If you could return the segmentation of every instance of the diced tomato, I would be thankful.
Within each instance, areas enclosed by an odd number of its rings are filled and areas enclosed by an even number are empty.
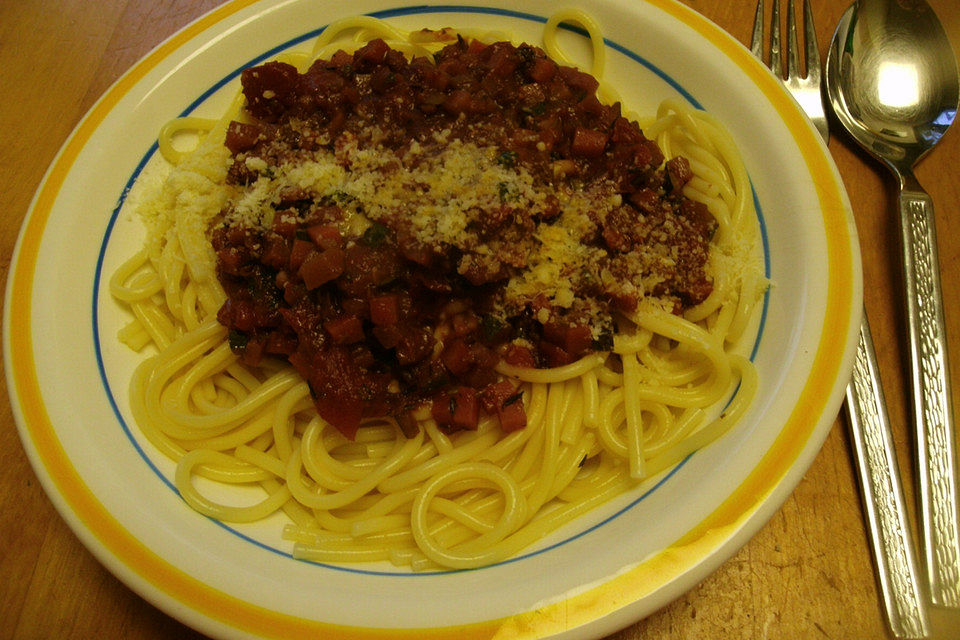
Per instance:
[[[562,324],[558,322],[548,322],[543,325],[542,335],[543,339],[558,345],[562,344],[565,334],[567,325]]]
[[[262,262],[277,269],[284,269],[288,266],[290,253],[287,247],[286,241],[278,235],[272,235],[266,241],[266,246],[261,257]]]
[[[310,241],[298,237],[294,241],[290,252],[289,265],[289,270],[295,272],[299,270],[305,260],[311,253],[315,251],[315,245]]]
[[[431,411],[431,415],[438,424],[444,426],[448,426],[452,424],[453,413],[452,398],[450,394],[446,392],[441,392],[434,395],[432,399]]]
[[[334,53],[330,60],[330,66],[335,68],[338,67],[344,67],[350,65],[353,59],[352,55],[342,49]]]
[[[572,363],[574,359],[570,354],[561,347],[549,341],[541,341],[539,345],[539,349],[541,353],[550,367],[557,367]]]
[[[614,143],[638,143],[644,139],[641,131],[631,124],[629,120],[623,117],[619,117],[614,123],[611,138]]]
[[[336,247],[323,251],[314,251],[306,257],[298,272],[308,290],[313,290],[338,277],[344,272],[344,252]]]
[[[225,139],[225,146],[234,154],[249,150],[256,145],[260,137],[262,131],[260,126],[254,124],[231,121],[228,126]]]
[[[277,355],[288,355],[292,353],[297,349],[298,341],[295,335],[286,335],[278,331],[273,331],[267,338],[264,347],[264,352]]]
[[[257,337],[251,337],[246,343],[243,348],[241,359],[243,363],[249,366],[257,366],[260,362],[262,358],[264,350],[264,339]]]
[[[585,93],[591,93],[595,91],[599,85],[598,80],[591,75],[577,70],[571,67],[560,67],[559,71],[563,79],[568,85],[574,89],[582,91]]]
[[[522,392],[507,380],[502,380],[484,387],[480,394],[481,405],[486,413],[497,416],[501,424],[501,428],[506,432],[511,432],[525,427],[527,419],[522,399]]]
[[[468,52],[472,53],[477,54],[483,51],[488,45],[476,39],[472,39],[468,47]]]
[[[452,373],[456,375],[462,374],[468,371],[473,364],[472,352],[469,346],[462,340],[457,339],[446,345],[441,355],[441,359],[447,369]]]
[[[489,414],[495,413],[507,399],[514,395],[517,391],[516,387],[508,380],[501,380],[483,388],[480,394],[480,398],[482,406],[485,412]]]
[[[247,108],[253,116],[268,121],[275,121],[283,112],[297,83],[298,71],[294,66],[280,62],[269,62],[259,66],[246,69],[241,74],[244,95],[247,100]]]
[[[369,309],[367,301],[363,298],[351,297],[341,299],[341,308],[345,313],[355,315],[362,317],[369,317]]]
[[[468,111],[472,102],[472,96],[467,90],[456,90],[449,95],[443,102],[443,108],[451,114],[459,114]]]
[[[247,300],[241,300],[237,299],[228,301],[229,307],[224,306],[220,311],[229,316],[228,327],[245,332],[253,331],[256,327],[256,316],[251,302]]]
[[[536,368],[536,363],[533,354],[529,348],[520,345],[512,344],[507,347],[504,359],[508,364],[519,367],[530,368]]]
[[[557,64],[548,58],[544,57],[536,60],[530,67],[528,72],[531,78],[537,82],[547,82],[553,78],[557,70]]]
[[[296,220],[293,216],[285,215],[281,212],[278,212],[275,216],[273,224],[273,231],[283,237],[288,239],[294,237],[298,228]]]
[[[377,326],[373,327],[372,332],[379,342],[384,348],[391,349],[396,347],[400,342],[402,335],[399,329],[395,324],[388,326]]]
[[[399,296],[395,294],[384,294],[386,295],[374,296],[369,299],[369,305],[370,319],[375,325],[382,326],[387,326],[396,324],[399,320],[400,309],[399,308]]]
[[[543,330],[543,339],[561,348],[572,356],[577,356],[592,347],[592,333],[588,325],[570,325],[551,322],[544,325]]]
[[[333,225],[320,224],[308,227],[306,231],[313,242],[322,249],[341,248],[343,243],[341,235],[337,227]]]
[[[434,396],[431,409],[431,415],[440,425],[459,429],[476,429],[479,419],[480,406],[475,389],[468,387],[462,387],[455,391],[438,393]]]
[[[319,415],[336,428],[349,440],[354,440],[363,416],[363,401],[357,398],[345,397],[327,397],[325,398],[316,398],[315,403]]]
[[[504,405],[496,412],[503,431],[509,433],[524,428],[527,423],[527,418],[521,397],[514,400],[514,401]]]
[[[334,341],[341,344],[350,344],[364,339],[364,335],[362,321],[357,316],[351,315],[346,315],[339,318],[325,322],[323,327]]]
[[[302,299],[307,293],[306,287],[299,283],[288,282],[284,287],[283,292],[283,300],[289,305],[294,305]]]
[[[384,40],[379,38],[371,41],[354,53],[354,60],[377,64],[383,63],[386,58],[389,48]]]
[[[475,389],[468,387],[462,387],[453,395],[453,407],[452,426],[461,429],[476,429],[479,421],[479,405]]]
[[[412,240],[403,239],[400,243],[400,248],[401,252],[406,259],[424,266],[430,266],[433,259],[433,252],[427,246]]]
[[[563,346],[566,351],[574,356],[578,356],[592,347],[593,339],[592,332],[587,325],[574,325],[567,328]]]
[[[661,200],[658,194],[650,188],[643,188],[628,195],[628,201],[633,205],[641,212],[648,215],[656,212],[661,205]]]
[[[416,328],[406,327],[401,334],[396,349],[397,362],[402,366],[407,366],[422,361],[432,354],[435,341],[433,334],[428,328]],[[386,328],[396,329],[399,325],[392,325]]]
[[[583,157],[598,157],[603,153],[608,138],[607,134],[589,129],[583,128],[579,128],[575,130],[571,146],[571,152],[575,155]]]
[[[484,50],[484,53],[492,52],[487,63],[489,73],[496,77],[504,77],[510,75],[517,67],[519,60],[515,53],[497,43]]]

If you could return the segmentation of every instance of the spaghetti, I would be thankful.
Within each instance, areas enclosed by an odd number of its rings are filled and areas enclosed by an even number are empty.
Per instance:
[[[248,275],[247,262],[229,263],[231,254],[268,236],[210,237],[226,219],[262,222],[266,203],[281,201],[276,166],[243,151],[262,139],[256,129],[244,129],[244,108],[269,118],[274,90],[239,95],[221,120],[187,118],[171,121],[160,133],[160,151],[172,166],[164,181],[142,197],[138,209],[148,227],[146,246],[114,273],[110,290],[134,315],[119,337],[136,351],[152,345],[157,353],[138,366],[131,383],[131,410],[143,434],[165,455],[178,462],[174,483],[187,503],[201,513],[227,522],[252,522],[282,510],[291,522],[283,531],[298,558],[328,562],[387,561],[415,569],[483,567],[511,556],[573,519],[668,468],[725,433],[746,411],[757,387],[753,365],[737,352],[765,286],[755,253],[758,233],[745,170],[730,136],[709,116],[668,100],[642,129],[667,158],[685,157],[674,203],[688,200],[709,213],[709,253],[704,255],[705,286],[642,286],[609,282],[603,290],[620,302],[609,307],[610,343],[593,334],[590,348],[573,349],[559,360],[532,347],[538,368],[515,358],[498,359],[486,373],[517,391],[461,429],[423,396],[415,396],[400,420],[394,410],[356,416],[357,425],[348,425],[320,402],[317,378],[281,357],[249,357],[250,331],[238,337],[238,317],[223,312],[239,294],[224,274],[231,268]],[[350,197],[366,215],[351,215],[349,206],[338,200],[336,218],[310,227],[312,242],[342,250],[329,227],[356,239],[376,228],[376,208],[387,201],[388,184],[357,191],[368,176],[358,169],[345,180],[342,160],[373,162],[376,176],[405,161],[377,147],[373,159],[346,134],[319,142],[310,162],[288,163],[300,173],[284,173],[281,184]],[[445,31],[402,32],[387,23],[362,16],[327,27],[308,55],[288,54],[281,61],[301,74],[315,61],[365,55],[379,38],[411,58],[444,58],[443,47],[504,40],[506,36]],[[592,76],[603,78],[604,49],[597,25],[581,12],[562,12],[546,23],[543,58],[569,66],[555,35],[561,23],[574,22],[586,28],[594,48]],[[491,155],[478,143],[468,150],[483,175],[500,175],[494,185],[534,201],[544,194],[521,188],[514,156]],[[555,285],[536,327],[548,327],[558,313],[581,320],[590,312],[569,289]],[[237,506],[216,502],[198,489],[196,477],[257,489],[256,503]],[[426,152],[413,160],[403,182],[450,169],[453,155],[431,165]],[[530,301],[532,289],[517,275],[499,300],[509,322],[511,300]],[[323,335],[352,345],[361,339],[355,324],[343,323]],[[460,264],[460,272],[486,286],[504,273],[472,270],[469,260]],[[197,148],[184,154],[173,141],[183,131],[201,134]],[[433,151],[466,148],[471,141],[434,131],[443,141]],[[508,427],[503,408],[514,403],[523,408],[523,424]],[[305,285],[316,290],[331,280],[321,271],[302,274]],[[440,330],[429,344],[435,357],[452,337]],[[616,101],[613,89],[600,82],[595,91],[606,102]],[[567,192],[562,205],[574,211],[579,203]],[[618,234],[604,234],[608,247],[624,240]],[[579,150],[589,154],[594,142],[587,136]],[[474,245],[463,245],[455,254],[463,259]],[[549,170],[569,171],[554,160]],[[323,159],[328,148],[341,155]],[[536,242],[548,245],[544,230]]]

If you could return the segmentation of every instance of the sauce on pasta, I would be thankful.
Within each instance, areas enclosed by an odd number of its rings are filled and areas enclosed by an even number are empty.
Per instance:
[[[118,337],[145,357],[132,376],[129,399],[134,420],[153,448],[176,463],[173,483],[186,503],[201,514],[240,526],[281,513],[294,558],[333,563],[386,562],[415,570],[477,568],[507,559],[613,498],[624,495],[726,433],[748,410],[758,384],[753,364],[745,357],[765,285],[749,178],[731,136],[708,114],[668,99],[650,116],[627,115],[604,76],[605,46],[598,25],[585,13],[568,9],[549,18],[541,48],[505,42],[510,35],[441,31],[405,31],[368,16],[329,24],[309,51],[288,52],[243,74],[243,89],[220,118],[178,117],[160,129],[161,179],[140,179],[130,197],[147,229],[144,247],[115,271],[109,287],[131,318]],[[564,21],[584,27],[594,54],[589,72],[575,68],[559,45],[557,31]],[[196,148],[183,152],[173,139],[183,132],[200,134]]]
[[[595,350],[611,351],[615,313],[636,311],[639,299],[650,296],[676,313],[704,301],[713,288],[705,269],[709,240],[717,226],[704,204],[682,196],[682,189],[692,176],[688,160],[678,156],[665,163],[660,149],[615,105],[602,105],[596,94],[599,83],[592,75],[551,61],[540,47],[456,39],[433,56],[410,59],[377,38],[350,54],[342,51],[313,63],[303,74],[290,64],[271,62],[242,72],[247,121],[231,121],[224,140],[233,157],[226,182],[252,189],[267,185],[274,197],[251,215],[225,211],[226,222],[213,233],[218,275],[228,297],[217,318],[230,329],[233,349],[251,366],[266,356],[285,356],[309,384],[320,415],[352,439],[363,418],[394,416],[410,433],[418,427],[411,414],[428,401],[435,421],[447,429],[475,429],[482,411],[496,415],[507,433],[526,424],[521,394],[494,371],[497,362],[544,368],[564,366]],[[303,181],[305,169],[315,172],[338,171],[336,189]]]

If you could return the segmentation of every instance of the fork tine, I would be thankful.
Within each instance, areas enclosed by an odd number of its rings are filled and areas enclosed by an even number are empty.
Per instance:
[[[779,0],[776,0],[773,4],[771,19],[770,52],[770,59],[768,65],[772,72],[778,77],[782,78],[782,63],[781,52],[780,29],[779,6]]]
[[[797,31],[795,16],[795,5],[794,0],[788,0],[787,11],[787,78],[794,78],[800,76],[799,67],[799,51]]]
[[[813,82],[819,84],[821,76],[820,62],[821,60],[817,41],[815,24],[814,23],[810,0],[804,0],[804,31],[807,77]]]
[[[764,4],[763,0],[758,0],[754,21],[751,43],[751,52],[757,58],[763,61],[763,37],[764,31],[763,24]]]

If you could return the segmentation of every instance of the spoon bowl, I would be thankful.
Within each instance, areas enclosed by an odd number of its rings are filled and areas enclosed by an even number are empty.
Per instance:
[[[922,1],[861,0],[846,11],[839,23],[827,57],[826,78],[828,95],[837,118],[854,139],[869,152],[891,166],[895,172],[911,173],[914,165],[933,148],[955,119],[960,91],[957,63],[943,28],[932,9]]]
[[[929,593],[934,604],[960,608],[960,529],[958,512],[956,447],[933,202],[913,175],[913,166],[936,145],[956,117],[960,85],[956,59],[940,21],[924,0],[857,0],[842,17],[828,51],[825,74],[828,101],[840,123],[863,148],[887,165],[898,176],[902,251],[906,308],[908,323],[920,521]]]

